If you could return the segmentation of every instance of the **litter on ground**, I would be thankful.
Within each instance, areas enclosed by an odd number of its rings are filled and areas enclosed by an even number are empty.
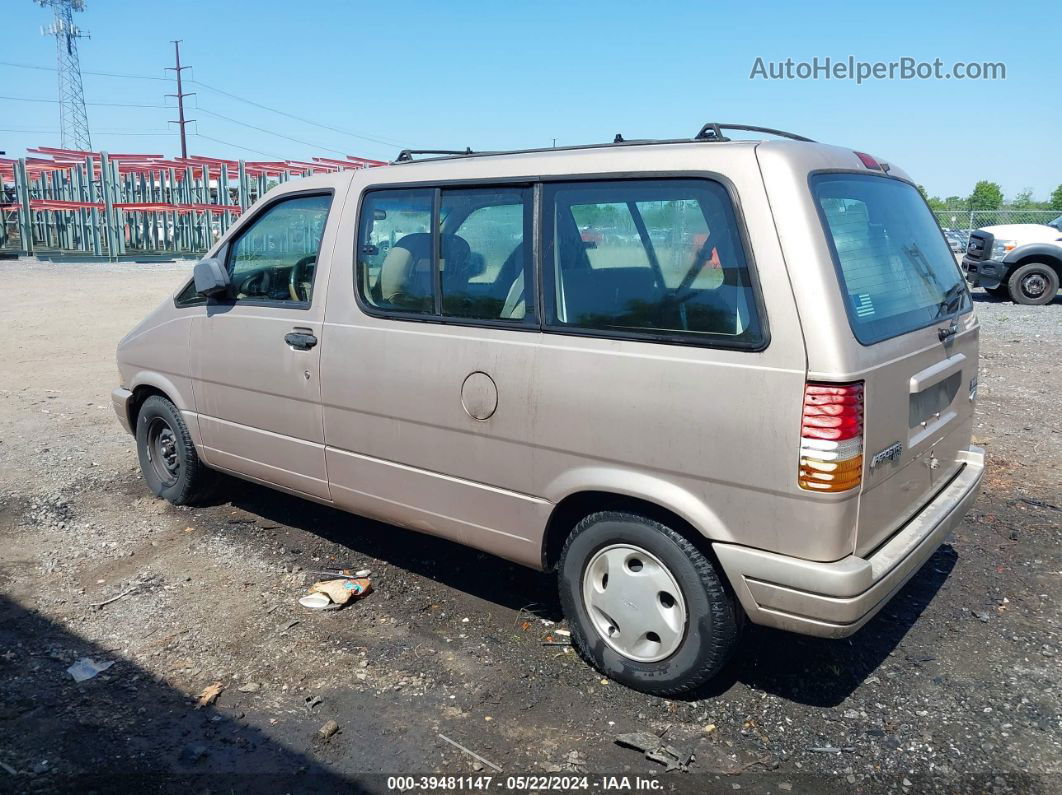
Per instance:
[[[75,682],[81,682],[94,678],[95,676],[111,667],[115,663],[112,661],[98,662],[86,657],[78,660],[67,669],[67,673],[71,675]]]

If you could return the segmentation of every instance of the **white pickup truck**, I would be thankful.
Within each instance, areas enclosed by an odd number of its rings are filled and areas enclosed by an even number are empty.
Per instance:
[[[974,286],[980,285],[993,295],[1004,298],[1008,297],[1019,304],[1038,305],[1051,303],[1057,293],[1062,275],[1062,215],[1048,224],[1019,224],[988,226],[971,233],[962,265],[967,281]]]

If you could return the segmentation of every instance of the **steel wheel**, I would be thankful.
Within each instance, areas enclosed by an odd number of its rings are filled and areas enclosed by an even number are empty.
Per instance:
[[[176,483],[180,475],[180,462],[178,454],[176,436],[173,430],[165,420],[159,417],[155,417],[151,421],[147,431],[147,455],[154,472],[164,487],[169,487]]]
[[[661,661],[674,653],[682,643],[687,628],[687,609],[684,597],[673,574],[657,557],[641,547],[630,544],[615,544],[603,548],[594,554],[583,572],[582,593],[586,610],[596,631],[611,648],[628,659],[645,663]]]
[[[1059,288],[1059,274],[1049,264],[1038,262],[1031,262],[1021,266],[1010,275],[1008,285],[1012,299],[1017,303],[1027,305],[1043,305],[1052,302]]]
[[[1043,295],[1047,288],[1048,282],[1044,275],[1039,273],[1033,272],[1020,281],[1020,289],[1024,295],[1033,300],[1037,300]]]

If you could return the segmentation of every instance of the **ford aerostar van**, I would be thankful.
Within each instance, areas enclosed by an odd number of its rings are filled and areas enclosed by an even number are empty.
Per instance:
[[[977,388],[978,326],[964,279],[933,216],[906,173],[869,155],[768,129],[709,124],[694,138],[503,153],[405,154],[388,166],[311,177],[279,185],[261,198],[195,267],[194,277],[136,327],[117,349],[122,386],[112,394],[118,418],[135,435],[144,477],[151,492],[179,505],[194,501],[215,469],[347,511],[462,543],[537,569],[555,570],[575,646],[600,671],[635,688],[665,696],[695,688],[716,674],[731,655],[745,621],[823,637],[849,636],[870,619],[925,562],[974,501],[984,468],[983,452],[969,443]],[[732,128],[757,139],[731,141]]]

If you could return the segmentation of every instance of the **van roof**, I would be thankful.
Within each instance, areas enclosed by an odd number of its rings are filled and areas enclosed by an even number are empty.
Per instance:
[[[332,188],[348,184],[353,179],[378,184],[430,181],[451,179],[456,171],[463,178],[522,178],[532,175],[622,171],[671,169],[678,162],[686,162],[693,149],[706,153],[730,153],[726,158],[711,157],[717,169],[724,161],[736,167],[758,149],[760,157],[767,156],[798,172],[831,169],[882,174],[911,181],[903,170],[850,148],[816,142],[793,133],[747,125],[707,124],[692,138],[670,139],[625,140],[620,136],[608,143],[498,151],[404,150],[394,162],[370,168],[315,175],[286,183],[286,191]],[[760,134],[750,138],[731,139],[721,133],[731,129]]]
[[[419,162],[466,158],[489,157],[605,148],[610,147],[631,147],[671,144],[708,143],[716,144],[748,144],[763,140],[763,135],[809,143],[815,143],[810,139],[797,134],[776,129],[751,125],[708,122],[693,138],[628,140],[618,133],[612,142],[510,150],[475,151],[470,148],[463,150],[421,149],[403,149],[392,164],[408,164]],[[735,140],[724,135],[723,130],[761,133],[760,138]]]

